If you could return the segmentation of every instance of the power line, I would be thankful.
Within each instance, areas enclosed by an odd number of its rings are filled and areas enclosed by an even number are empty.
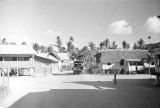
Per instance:
[[[41,14],[48,6],[52,0],[43,0],[38,7],[29,18],[25,24],[24,23],[22,35],[26,34],[25,33],[29,28],[36,20]]]

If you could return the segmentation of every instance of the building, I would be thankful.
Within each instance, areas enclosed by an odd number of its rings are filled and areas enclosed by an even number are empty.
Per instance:
[[[117,69],[124,72],[124,73],[129,72],[129,73],[133,71],[140,70],[143,66],[142,62],[140,61],[147,56],[145,55],[149,52],[146,50],[129,50],[113,49],[108,49],[104,51],[101,51],[101,53],[100,62],[103,68],[103,70],[113,69]]]
[[[160,75],[160,48],[155,48],[155,50],[154,48],[152,52],[155,65],[155,73],[152,74],[155,75],[156,75],[156,80],[155,85],[160,85],[159,79]]]
[[[52,55],[44,54],[36,54],[32,47],[27,45],[0,45],[0,66],[1,72],[7,73],[7,72],[11,75],[32,75],[30,76],[41,75],[52,74],[54,70],[55,71],[58,71],[58,60],[54,57]]]
[[[60,59],[59,64],[58,62],[59,66],[59,72],[68,71],[72,70],[73,64],[73,60],[70,60],[69,55],[68,53],[57,53]]]

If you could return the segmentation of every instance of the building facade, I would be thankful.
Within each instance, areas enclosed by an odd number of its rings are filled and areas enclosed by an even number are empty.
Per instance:
[[[32,76],[39,75],[43,75],[52,74],[53,72],[58,70],[58,61],[54,59],[52,59],[51,55],[45,54],[43,54],[43,56],[39,54],[36,54],[34,50],[30,47],[26,45],[1,45],[0,48],[0,70],[1,74],[5,74],[9,73],[9,75],[19,75],[17,76],[28,75]]]

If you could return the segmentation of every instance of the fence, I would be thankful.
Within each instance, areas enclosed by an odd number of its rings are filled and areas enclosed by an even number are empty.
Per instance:
[[[4,96],[8,94],[9,90],[9,69],[0,69],[0,96]]]

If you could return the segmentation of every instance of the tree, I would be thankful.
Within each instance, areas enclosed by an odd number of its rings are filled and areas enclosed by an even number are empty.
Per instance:
[[[104,39],[104,44],[107,49],[111,48],[110,47],[110,42],[108,38],[105,40]]]
[[[104,42],[102,42],[98,45],[100,46],[100,50],[102,50],[104,46]]]
[[[95,44],[91,41],[92,42],[88,42],[90,43],[88,44],[90,48],[91,49],[95,49],[96,48]]]
[[[40,48],[41,53],[48,53],[48,48],[45,46],[41,45]]]
[[[147,53],[145,58],[142,59],[142,60],[147,62],[149,65],[148,70],[149,74],[151,74],[150,69],[150,65],[153,60],[153,58],[152,51],[150,49],[150,53]]]
[[[61,52],[65,53],[66,51],[66,49],[63,45],[61,48]]]
[[[73,42],[74,42],[74,39],[71,35],[70,37],[70,41]]]
[[[118,45],[117,46],[116,41],[113,41],[111,49],[117,49]]]
[[[68,42],[67,43],[67,50],[69,53],[70,59],[73,60],[75,59],[75,55],[74,57],[75,53],[75,50],[73,42],[74,42],[74,39],[71,35],[70,38]]]
[[[78,60],[82,60],[83,61],[86,56],[87,58],[87,56],[89,52],[89,48],[86,46],[85,46],[80,50],[79,50],[77,54],[77,58]]]
[[[6,38],[3,38],[2,40],[2,44],[6,44]]]
[[[145,49],[145,47],[144,43],[145,43],[143,39],[141,38],[137,41],[138,49],[142,49],[141,50]]]
[[[57,43],[56,41],[59,52],[61,52],[62,44],[61,39],[58,35],[57,38]]]
[[[137,43],[134,43],[133,48],[134,50],[138,49],[138,47]]]
[[[122,43],[123,49],[129,49],[130,48],[130,44],[128,43],[124,40]]]
[[[67,44],[67,50],[68,52],[71,51],[72,42],[70,41],[68,41]]]
[[[37,52],[39,52],[40,48],[40,47],[38,43],[34,43],[33,45],[33,49]]]
[[[72,49],[74,49],[74,43],[73,45],[74,39],[71,35],[70,38],[68,42],[67,43],[67,49],[69,53]]]
[[[25,42],[20,43],[23,45],[27,45],[27,43]]]
[[[53,48],[54,47],[50,46],[48,48],[48,52],[50,55],[53,51]]]

